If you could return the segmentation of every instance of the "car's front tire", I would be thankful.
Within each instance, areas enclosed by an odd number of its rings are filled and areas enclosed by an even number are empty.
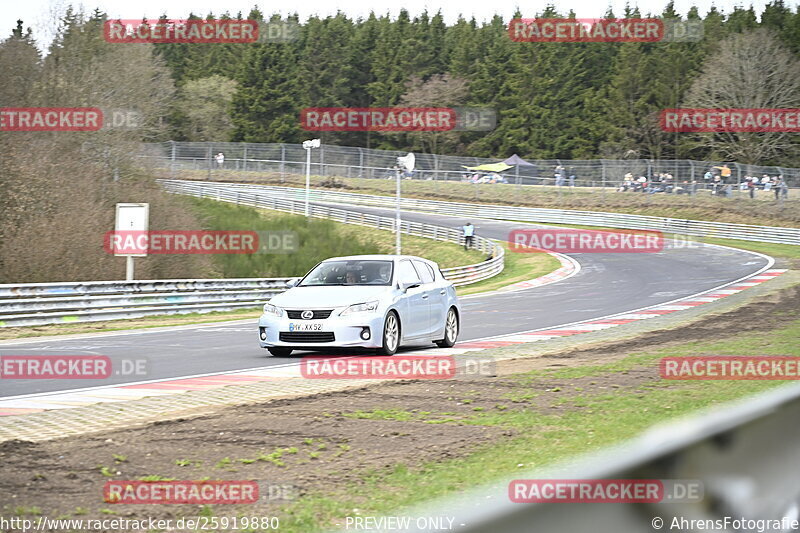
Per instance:
[[[382,347],[377,350],[378,355],[385,355],[389,356],[395,354],[398,348],[400,343],[401,326],[399,318],[395,311],[390,311],[387,315],[384,324],[382,338]]]
[[[455,345],[459,331],[459,324],[458,315],[455,308],[451,307],[446,315],[444,331],[444,339],[435,341],[438,346],[444,348],[448,348]]]
[[[281,357],[287,357],[292,354],[293,349],[289,347],[270,347],[267,348],[271,355]]]

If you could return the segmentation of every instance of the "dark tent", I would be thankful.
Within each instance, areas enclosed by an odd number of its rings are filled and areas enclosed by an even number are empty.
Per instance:
[[[512,166],[535,166],[535,164],[528,162],[521,158],[516,154],[515,154],[503,161],[506,164]]]
[[[536,170],[536,165],[532,163],[526,161],[520,157],[516,154],[515,154],[503,161],[504,164],[510,165],[515,167],[515,171],[516,181],[517,185],[520,185],[519,167],[522,166],[534,167],[534,173]]]

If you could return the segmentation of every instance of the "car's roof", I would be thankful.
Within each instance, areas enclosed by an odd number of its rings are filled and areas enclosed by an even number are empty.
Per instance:
[[[407,255],[381,254],[373,254],[369,255],[358,255],[338,257],[333,257],[325,260],[325,261],[344,260],[392,260],[394,261],[402,259],[415,259],[430,262],[430,261],[420,257]]]

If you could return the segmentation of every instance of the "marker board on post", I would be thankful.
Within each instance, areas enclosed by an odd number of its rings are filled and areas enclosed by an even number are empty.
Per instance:
[[[115,232],[127,232],[129,231],[142,232],[146,235],[149,225],[149,203],[116,203]],[[114,255],[127,257],[126,280],[133,280],[134,272],[133,257],[146,257],[147,253],[130,254],[128,253],[118,253],[114,247]]]

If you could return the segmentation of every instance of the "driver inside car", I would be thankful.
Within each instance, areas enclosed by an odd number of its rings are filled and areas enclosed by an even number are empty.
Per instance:
[[[391,267],[388,265],[381,265],[378,275],[375,280],[383,283],[389,283],[391,276]]]

